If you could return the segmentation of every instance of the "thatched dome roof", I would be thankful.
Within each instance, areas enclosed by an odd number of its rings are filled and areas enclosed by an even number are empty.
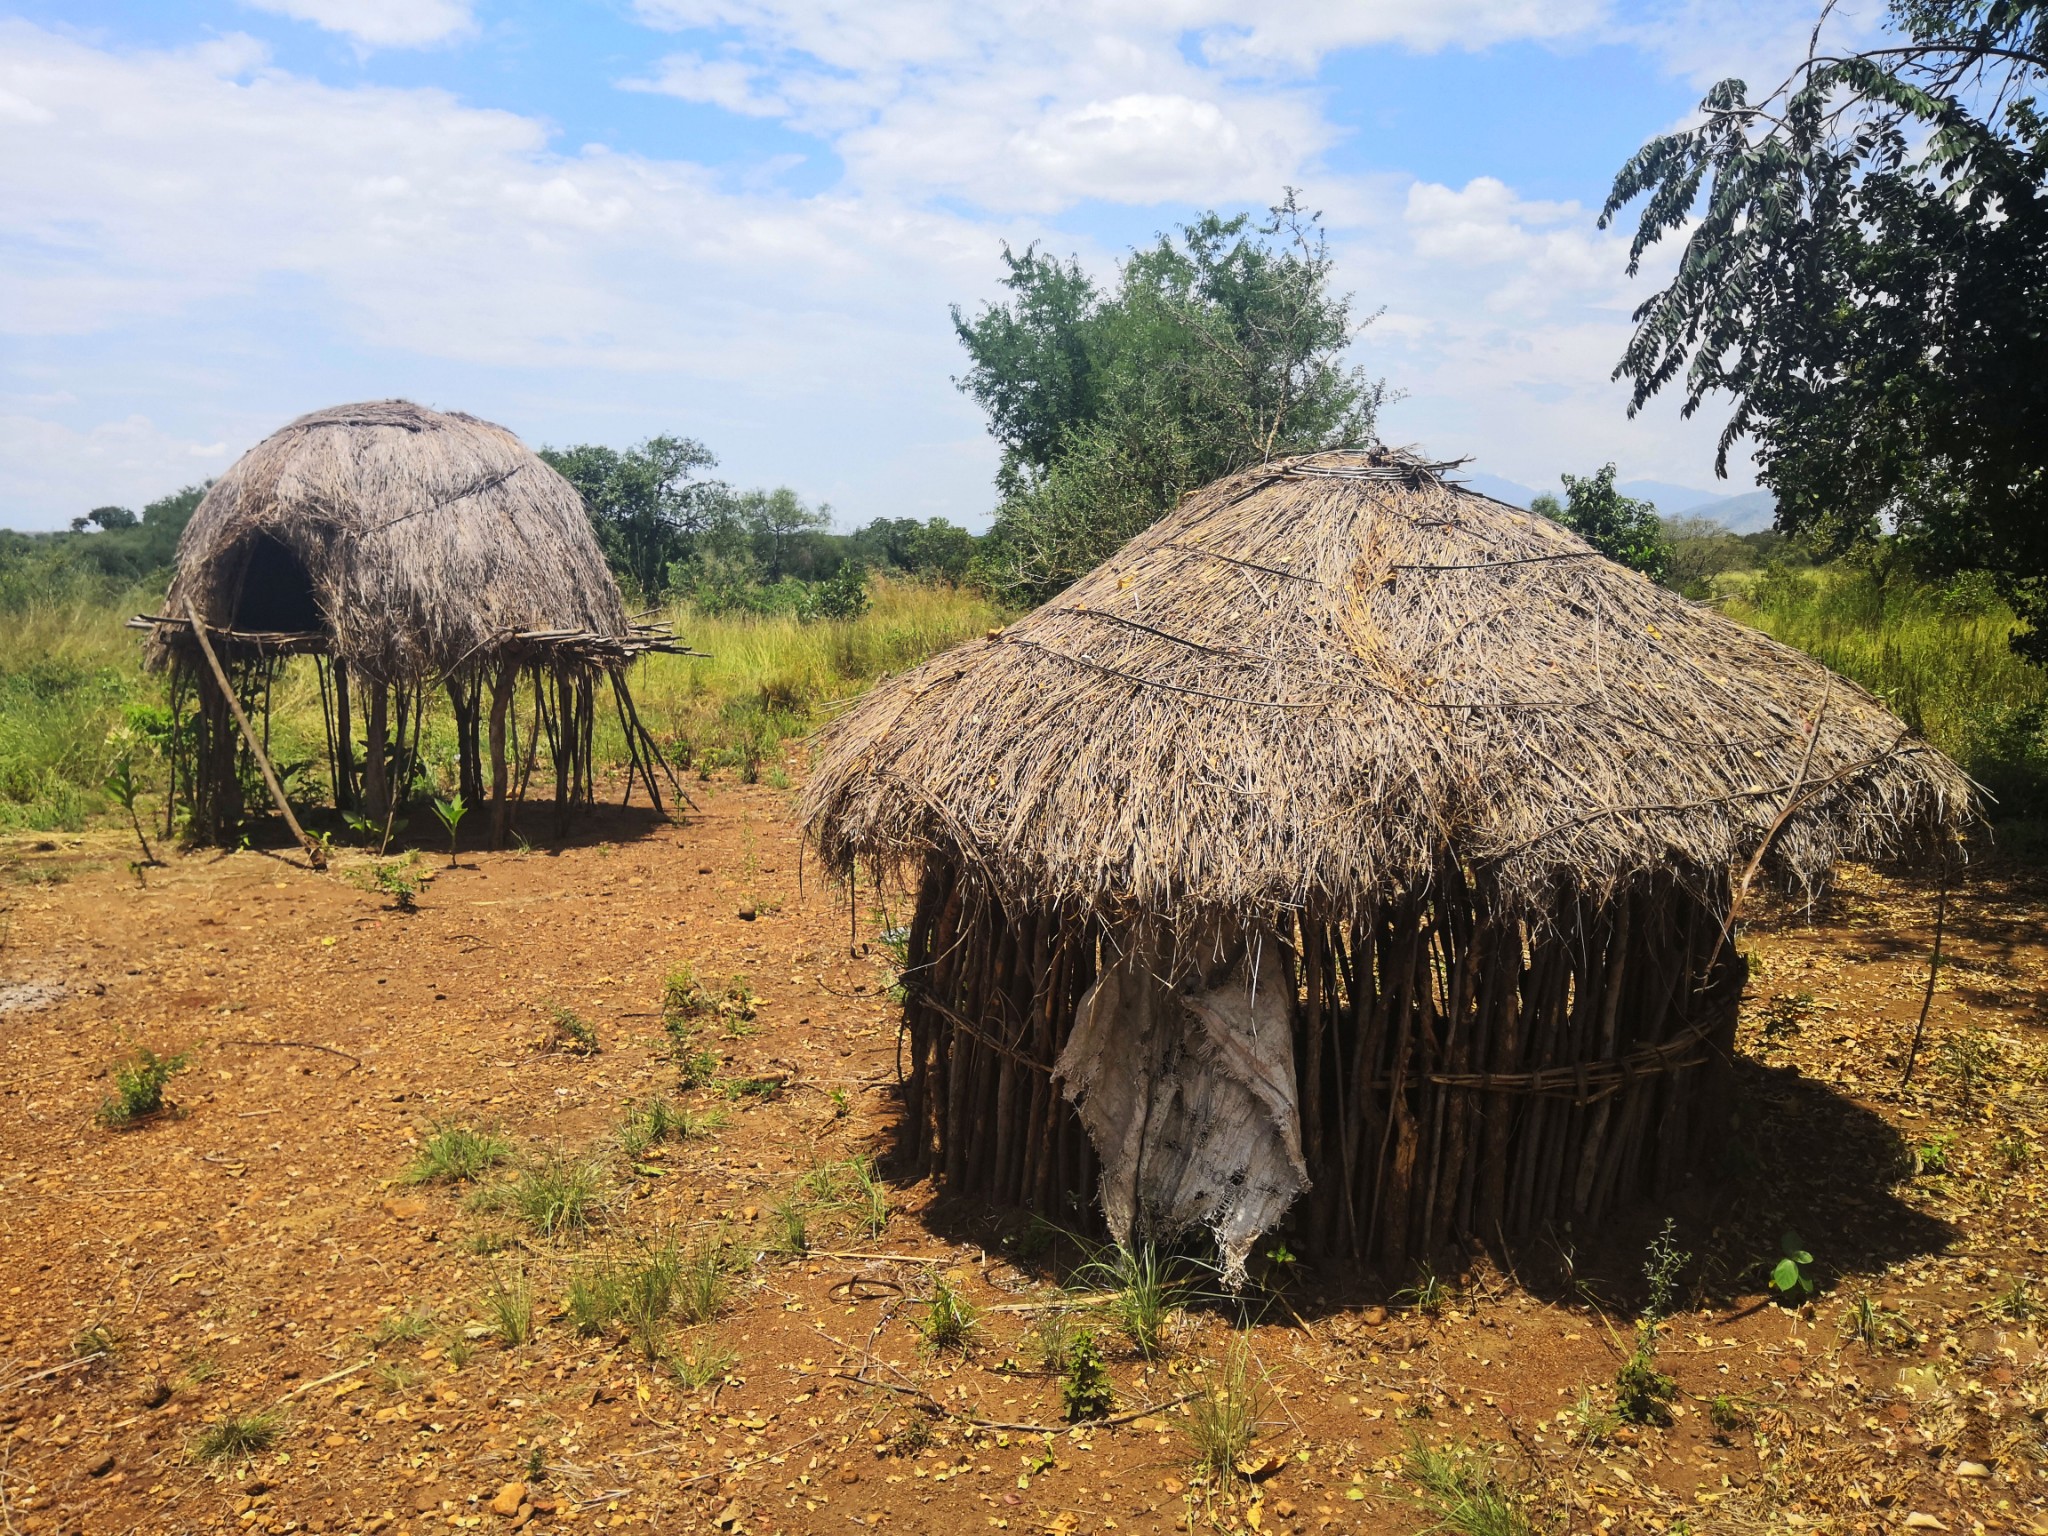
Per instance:
[[[1771,838],[1768,868],[1795,885],[1817,881],[1839,857],[1872,855],[1950,833],[1974,813],[1970,781],[1868,694],[1805,656],[1604,558],[1559,524],[1454,485],[1416,459],[1377,450],[1312,455],[1257,467],[1203,489],[1063,594],[1018,622],[887,681],[826,731],[801,812],[830,867],[890,867],[939,850],[1008,894],[1159,911],[1351,911],[1363,894],[1420,888],[1452,859],[1480,875],[1507,906],[1548,911],[1563,888],[1600,893],[1654,871],[1715,880]]]
[[[470,416],[391,400],[331,407],[300,417],[247,452],[212,485],[181,538],[166,614],[182,619],[186,596],[194,598],[210,626],[248,630],[325,629],[330,651],[367,676],[387,681],[418,680],[477,664],[518,631],[550,630],[624,635],[628,617],[574,488],[506,429]],[[159,627],[151,643],[152,661],[161,662],[173,631]]]

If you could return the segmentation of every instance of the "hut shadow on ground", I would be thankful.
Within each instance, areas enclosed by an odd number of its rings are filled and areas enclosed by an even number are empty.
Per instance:
[[[685,832],[696,816],[689,806],[669,803],[659,812],[647,804],[643,794],[627,807],[614,802],[576,808],[565,832],[558,834],[554,807],[545,801],[535,803],[514,818],[505,851],[517,851],[523,845],[534,854],[551,855],[575,849],[637,841],[670,831]],[[417,850],[423,858],[448,855],[447,834],[424,804],[396,824],[387,853],[402,856],[408,849]],[[250,849],[282,854],[303,863],[296,841],[279,816],[251,814],[244,828]],[[357,847],[360,843],[338,812],[324,810],[301,814],[308,831],[332,835],[338,845]],[[480,815],[463,821],[458,843],[464,861],[487,850],[488,820]]]
[[[1288,1223],[1258,1244],[1245,1299],[1257,1309],[1260,1285],[1277,1286],[1287,1305],[1309,1322],[1362,1307],[1401,1304],[1425,1273],[1452,1285],[1504,1276],[1541,1300],[1632,1311],[1642,1303],[1644,1253],[1668,1217],[1677,1220],[1677,1245],[1694,1255],[1684,1277],[1696,1303],[1725,1309],[1757,1301],[1786,1231],[1795,1231],[1814,1256],[1821,1290],[1854,1289],[1857,1279],[1908,1259],[1940,1251],[1957,1237],[1957,1229],[1906,1204],[1894,1191],[1912,1169],[1911,1150],[1884,1117],[1830,1086],[1787,1068],[1737,1058],[1732,1122],[1693,1177],[1667,1200],[1628,1206],[1594,1230],[1576,1230],[1564,1223],[1511,1244],[1484,1241],[1447,1249],[1410,1273],[1386,1274],[1337,1255],[1317,1252],[1312,1238]],[[1104,1241],[1097,1219],[1061,1232],[1021,1210],[995,1210],[971,1198],[942,1198],[924,1214],[926,1229],[948,1242],[981,1248],[1037,1284],[1070,1283]],[[1283,1248],[1295,1258],[1278,1266],[1265,1256]],[[1101,1278],[1081,1276],[1079,1283],[1100,1289]]]

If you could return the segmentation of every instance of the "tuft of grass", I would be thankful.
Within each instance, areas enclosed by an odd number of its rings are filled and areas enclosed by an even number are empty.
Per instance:
[[[853,1229],[870,1239],[878,1238],[886,1227],[890,1214],[888,1191],[870,1158],[857,1157],[812,1168],[799,1180],[798,1191],[814,1211],[844,1213]]]
[[[1262,1392],[1248,1337],[1237,1335],[1223,1358],[1215,1385],[1188,1404],[1188,1433],[1192,1439],[1197,1467],[1220,1479],[1230,1477],[1256,1440],[1262,1414]]]
[[[203,1462],[245,1460],[270,1448],[282,1434],[285,1426],[283,1415],[278,1410],[254,1410],[246,1413],[224,1415],[208,1423],[197,1436],[192,1446],[194,1457]]]
[[[403,1359],[395,1359],[381,1362],[372,1370],[372,1376],[385,1391],[395,1395],[411,1390],[427,1380],[427,1372],[419,1365]]]
[[[1076,1332],[1065,1309],[1055,1309],[1040,1319],[1027,1336],[1028,1347],[1042,1369],[1057,1376],[1067,1373]]]
[[[661,1096],[653,1096],[644,1104],[630,1104],[618,1132],[619,1144],[629,1157],[638,1158],[650,1148],[666,1140],[684,1140],[710,1134],[723,1124],[723,1115],[714,1110],[700,1114],[671,1104]]]
[[[1090,1276],[1112,1293],[1108,1308],[1120,1331],[1140,1356],[1151,1361],[1164,1353],[1166,1331],[1173,1315],[1185,1301],[1188,1287],[1169,1258],[1162,1257],[1151,1243],[1134,1250],[1119,1246],[1083,1267],[1082,1275]]]
[[[1611,1439],[1621,1426],[1621,1416],[1611,1404],[1602,1401],[1590,1390],[1582,1389],[1578,1394],[1570,1411],[1572,1425],[1571,1438],[1579,1444],[1587,1446],[1598,1446]]]
[[[516,1348],[529,1342],[534,1330],[532,1290],[523,1269],[514,1269],[494,1276],[481,1297],[486,1320],[492,1332],[506,1348]]]
[[[950,1351],[965,1352],[972,1340],[977,1326],[977,1314],[974,1307],[940,1275],[935,1278],[932,1292],[915,1324],[927,1349],[934,1353]]]
[[[1878,1352],[1898,1346],[1910,1339],[1910,1330],[1899,1314],[1878,1304],[1866,1291],[1846,1310],[1842,1320],[1841,1333],[1845,1339],[1860,1341],[1869,1351]]]
[[[1391,1299],[1395,1305],[1409,1307],[1419,1315],[1434,1319],[1442,1314],[1450,1298],[1450,1291],[1427,1263],[1418,1265],[1416,1283],[1395,1292]]]
[[[799,1198],[792,1196],[779,1202],[771,1208],[772,1235],[771,1240],[771,1251],[790,1256],[801,1256],[809,1251],[806,1208]]]
[[[72,1339],[71,1348],[72,1359],[81,1361],[98,1356],[111,1356],[115,1351],[118,1341],[110,1325],[102,1321],[94,1323],[82,1330]]]
[[[435,1122],[403,1178],[412,1185],[434,1182],[473,1182],[512,1157],[512,1144],[502,1135],[445,1122]]]
[[[1534,1529],[1521,1501],[1503,1483],[1489,1460],[1459,1444],[1435,1449],[1414,1435],[1403,1458],[1403,1472],[1415,1488],[1414,1499],[1435,1521],[1431,1529],[1449,1532],[1456,1536],[1529,1536]]]
[[[370,1348],[379,1349],[391,1344],[419,1342],[432,1334],[436,1325],[435,1313],[425,1308],[415,1308],[392,1313],[382,1318],[368,1336]]]
[[[731,1285],[727,1270],[727,1257],[721,1243],[707,1238],[693,1248],[681,1264],[677,1275],[674,1296],[675,1310],[686,1324],[699,1325],[710,1322],[722,1312],[730,1297]]]
[[[144,1045],[111,1069],[115,1088],[114,1094],[103,1102],[96,1114],[97,1123],[110,1129],[124,1128],[160,1113],[165,1109],[164,1092],[170,1078],[189,1066],[189,1053],[182,1052],[168,1057],[161,1057]]]
[[[740,1362],[734,1353],[719,1346],[715,1340],[705,1340],[684,1353],[669,1356],[670,1369],[679,1383],[687,1390],[698,1391],[729,1375]]]
[[[593,1162],[576,1159],[560,1153],[551,1153],[536,1165],[525,1168],[514,1182],[493,1192],[538,1235],[549,1240],[562,1240],[586,1230],[599,1209],[603,1190],[603,1171]]]

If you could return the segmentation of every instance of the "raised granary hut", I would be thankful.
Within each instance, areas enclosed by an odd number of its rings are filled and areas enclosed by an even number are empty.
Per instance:
[[[187,807],[194,841],[232,843],[242,824],[252,761],[283,803],[265,757],[272,686],[295,657],[313,658],[326,717],[330,787],[335,806],[386,824],[415,778],[422,718],[444,690],[454,716],[460,794],[469,806],[490,805],[492,839],[501,843],[543,748],[552,767],[558,820],[593,797],[592,735],[602,692],[619,714],[636,772],[659,807],[658,752],[634,711],[623,673],[637,655],[679,648],[663,627],[631,623],[575,489],[506,429],[473,417],[391,400],[334,407],[302,416],[249,450],[210,487],[182,537],[164,611],[132,621],[146,631],[149,663],[172,670],[174,714],[190,725],[173,732],[172,801]]]
[[[1141,1243],[1208,1226],[1230,1270],[1299,1201],[1294,1228],[1314,1249],[1397,1268],[1455,1239],[1511,1240],[1551,1220],[1584,1223],[1683,1180],[1720,1124],[1744,967],[1732,942],[1732,902],[1755,878],[1810,892],[1838,861],[1948,845],[1975,812],[1971,783],[1869,695],[1806,657],[1603,558],[1561,525],[1453,484],[1444,467],[1376,448],[1264,464],[1207,487],[1045,607],[886,682],[826,731],[801,814],[830,870],[900,891],[909,911],[902,1151],[952,1190]]]

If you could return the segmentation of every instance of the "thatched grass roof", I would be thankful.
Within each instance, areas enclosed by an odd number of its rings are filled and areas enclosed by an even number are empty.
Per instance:
[[[829,867],[891,870],[936,851],[1013,896],[1163,912],[1354,911],[1363,895],[1423,887],[1453,860],[1481,877],[1505,906],[1541,914],[1568,888],[1599,894],[1656,871],[1715,882],[1769,840],[1767,871],[1809,887],[1840,857],[1874,855],[1949,835],[1975,812],[1970,781],[1868,694],[1805,656],[1604,558],[1559,524],[1454,485],[1417,459],[1377,450],[1317,454],[1257,467],[1203,489],[1066,592],[1016,623],[885,682],[825,732],[801,812]]]
[[[334,407],[300,417],[247,452],[210,488],[181,539],[165,614],[181,619],[188,594],[212,626],[228,626],[240,607],[251,554],[267,540],[295,557],[309,580],[314,620],[332,636],[326,649],[369,677],[396,682],[448,674],[488,658],[522,630],[624,636],[629,628],[623,605],[574,488],[506,429],[470,416],[389,400]],[[177,631],[159,625],[151,640],[151,661],[162,663]]]

